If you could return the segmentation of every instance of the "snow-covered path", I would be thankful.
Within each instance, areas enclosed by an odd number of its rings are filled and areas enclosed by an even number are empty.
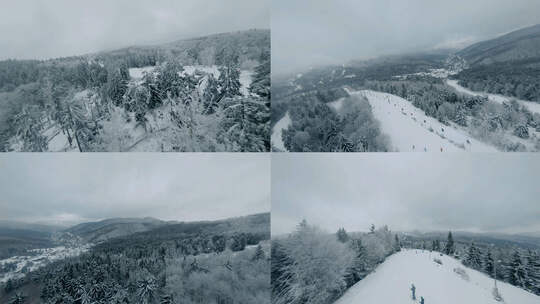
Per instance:
[[[286,112],[286,114],[274,125],[271,136],[271,140],[272,146],[278,149],[283,152],[287,152],[287,150],[284,145],[284,143],[282,137],[282,131],[287,128],[292,122],[288,112]]]
[[[457,91],[469,95],[476,96],[480,96],[487,97],[489,101],[495,102],[501,104],[504,102],[510,101],[512,98],[501,95],[481,92],[476,92],[468,89],[459,85],[457,80],[447,79],[446,83]],[[516,99],[516,101],[533,113],[540,113],[540,103],[530,102],[531,101],[520,100]]]
[[[419,303],[420,296],[424,297],[426,304],[498,304],[503,303],[495,301],[492,295],[494,280],[479,272],[465,267],[457,260],[446,255],[442,256],[434,252],[418,250],[404,250],[391,256],[372,273],[352,287],[340,298],[333,304],[394,304]],[[540,297],[519,288],[502,282],[498,282],[499,293],[507,304],[527,304],[540,303]],[[417,298],[416,302],[411,299],[411,284],[415,285]],[[465,270],[467,278],[459,275],[453,270],[457,268]],[[442,265],[435,263],[434,258],[442,260]]]
[[[381,131],[389,136],[392,146],[392,150],[402,152],[462,152],[466,151],[477,152],[497,152],[496,148],[474,139],[464,130],[456,126],[445,126],[436,119],[426,115],[423,111],[415,107],[408,101],[400,97],[391,94],[378,92],[369,90],[351,91],[346,88],[348,92],[351,96],[357,95],[366,97],[372,107],[373,116],[381,123]],[[339,111],[342,103],[341,99],[329,104],[334,108]]]

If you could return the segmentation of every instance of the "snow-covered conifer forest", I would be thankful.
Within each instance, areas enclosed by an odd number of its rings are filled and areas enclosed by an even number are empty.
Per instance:
[[[105,151],[206,152],[230,151],[255,152],[269,151],[270,77],[270,32],[266,30],[249,30],[200,37],[152,46],[138,46],[77,56],[44,60],[0,60],[0,149],[4,151],[75,151],[82,152]]]

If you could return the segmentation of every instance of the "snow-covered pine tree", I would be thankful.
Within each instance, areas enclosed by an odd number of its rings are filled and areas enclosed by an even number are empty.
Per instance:
[[[223,110],[224,116],[221,122],[221,132],[223,136],[219,137],[227,147],[227,151],[269,151],[270,145],[268,140],[270,132],[270,127],[269,123],[270,113],[266,103],[262,100],[253,98],[236,97],[234,98],[228,98],[222,101],[221,104]]]
[[[220,96],[219,100],[227,98],[232,98],[236,96],[241,96],[240,90],[241,86],[240,80],[240,72],[238,58],[238,54],[234,51],[230,51],[225,63],[219,69],[220,74],[218,80],[220,91]]]
[[[510,284],[521,287],[524,287],[526,282],[526,274],[522,259],[520,254],[518,250],[515,250],[512,256],[510,264],[508,270],[509,271],[508,276],[508,280]]]
[[[526,288],[535,294],[540,295],[540,258],[537,252],[532,250],[528,250],[526,258],[527,263],[526,266],[526,275],[527,273],[526,282]]]
[[[213,114],[218,106],[219,98],[220,98],[219,91],[219,86],[217,81],[213,75],[210,74],[206,76],[206,86],[205,86],[202,98],[204,106],[204,114]]]
[[[262,246],[259,244],[256,248],[254,255],[253,254],[252,260],[256,261],[257,260],[261,260],[266,258],[266,256],[263,249],[262,250]]]
[[[336,234],[338,241],[343,242],[341,243],[346,243],[349,239],[349,237],[345,229],[343,228],[339,228]]]
[[[123,97],[127,89],[127,80],[124,74],[125,74],[119,66],[118,68],[113,68],[108,74],[108,78],[106,86],[107,96],[112,100],[114,104],[118,106],[122,104]],[[128,76],[129,79],[129,73]]]
[[[480,250],[476,247],[474,243],[470,243],[472,244],[470,245],[467,253],[464,260],[463,259],[463,264],[474,269],[479,270],[482,268],[482,263]]]
[[[441,251],[440,241],[438,240],[433,240],[432,243],[432,250],[435,251],[439,251],[437,252]]]
[[[360,239],[351,239],[350,245],[354,253],[354,258],[352,263],[350,267],[346,270],[345,279],[348,287],[352,286],[366,276],[369,272],[369,268],[367,262],[366,250],[362,243]]]
[[[494,261],[491,252],[492,251],[488,249],[484,258],[483,267],[484,272],[488,274],[489,276],[493,276],[494,272]]]
[[[394,249],[394,250],[392,251],[397,252],[401,251],[401,243],[399,239],[397,234],[395,234]]]
[[[270,99],[271,93],[270,86],[271,88],[270,81],[270,74],[271,70],[270,57],[270,52],[267,51],[262,54],[260,58],[260,63],[255,69],[255,74],[253,77],[249,90],[250,92],[259,96],[266,99]]]
[[[95,130],[97,127],[97,122],[92,122],[88,119],[86,110],[83,104],[72,98],[67,98],[62,101],[62,109],[59,114],[64,126],[68,131],[71,130],[76,142],[78,148],[81,153],[87,150],[89,142],[92,141]]]
[[[48,146],[47,138],[42,134],[43,128],[41,117],[41,112],[37,106],[32,106],[24,105],[20,113],[13,118],[13,123],[16,129],[16,133],[22,141],[23,144],[22,151],[42,152],[47,150]]]
[[[455,251],[455,247],[453,237],[451,231],[448,234],[447,241],[445,246],[444,253],[448,255],[453,255]]]

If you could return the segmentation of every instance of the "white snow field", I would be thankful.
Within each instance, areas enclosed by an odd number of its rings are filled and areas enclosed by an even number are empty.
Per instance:
[[[454,124],[450,126],[446,126],[434,118],[426,115],[423,111],[415,107],[408,101],[400,97],[390,94],[368,90],[354,91],[345,88],[351,96],[357,95],[366,97],[371,105],[374,117],[380,122],[381,130],[384,134],[388,135],[391,141],[392,151],[409,152],[497,152],[496,148],[472,138],[465,130]],[[329,104],[339,112],[342,104],[342,99],[339,99]]]
[[[271,136],[271,142],[272,146],[278,149],[282,152],[287,152],[287,150],[284,145],[284,143],[282,137],[282,131],[287,128],[292,122],[288,112],[286,112],[286,114],[274,125]]]
[[[489,101],[495,102],[500,104],[510,101],[511,99],[515,99],[518,103],[522,105],[526,108],[533,113],[540,113],[540,103],[531,102],[529,101],[521,100],[501,95],[482,92],[476,92],[468,89],[459,85],[457,80],[447,79],[446,81],[447,85],[451,86],[457,91],[464,94],[475,96],[480,96],[487,97]]]
[[[498,304],[502,303],[511,304],[540,304],[540,297],[514,286],[501,282],[497,282],[499,293],[505,301],[497,302],[492,295],[494,280],[482,273],[465,267],[457,260],[451,257],[433,252],[418,250],[404,250],[391,256],[372,273],[353,286],[340,298],[333,304],[393,304],[420,303],[420,296],[424,297],[425,304]],[[411,284],[415,284],[417,301],[413,301],[411,295]],[[464,270],[467,275],[460,275],[453,270],[459,268]],[[442,260],[442,265],[435,263],[434,258]]]
[[[145,66],[147,67],[137,68],[129,68],[129,74],[131,78],[135,81],[139,81],[142,80],[142,79],[146,73],[151,73],[154,71],[155,67],[156,66]]]

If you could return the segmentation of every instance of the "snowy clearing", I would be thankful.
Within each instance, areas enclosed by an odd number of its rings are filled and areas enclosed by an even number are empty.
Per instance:
[[[284,145],[284,143],[282,137],[282,132],[285,128],[286,130],[292,122],[290,116],[288,112],[286,112],[286,114],[274,125],[271,136],[271,142],[272,146],[278,149],[283,152],[288,152]]]
[[[467,268],[454,258],[444,255],[440,257],[439,253],[420,250],[404,250],[391,256],[372,273],[349,289],[335,304],[363,303],[374,304],[419,303],[420,296],[424,297],[426,304],[453,304],[458,303],[473,304],[491,304],[502,303],[495,300],[492,294],[495,281],[484,274],[472,269]],[[540,297],[514,286],[501,282],[497,282],[499,292],[506,304],[529,304],[540,303]],[[415,284],[417,300],[413,301],[411,297],[411,284]],[[460,275],[453,270],[459,268],[464,269],[466,276]],[[442,265],[435,263],[434,258],[442,260]]]
[[[468,89],[459,85],[457,80],[446,79],[446,83],[457,91],[464,94],[475,96],[480,96],[487,97],[489,101],[495,102],[501,104],[504,102],[508,102],[513,99],[514,99],[520,104],[526,108],[531,112],[540,114],[540,103],[538,103],[522,100],[501,95],[482,92],[476,92]]]
[[[357,95],[366,97],[372,107],[373,116],[381,123],[381,131],[389,136],[391,142],[392,150],[403,152],[461,152],[465,151],[478,152],[497,152],[496,148],[474,139],[464,130],[455,125],[449,126],[444,125],[434,118],[428,116],[421,110],[415,107],[408,101],[395,95],[368,90],[352,91],[346,88],[347,92],[352,96]],[[342,101],[341,99],[329,104],[335,109],[339,111]]]
[[[254,73],[251,71],[246,70],[242,70],[240,74],[239,80],[241,85],[240,92],[241,92],[243,96],[248,96],[250,95],[249,88],[251,84],[252,80],[252,77]]]
[[[130,77],[134,80],[137,81],[142,79],[146,73],[151,73],[154,71],[155,67],[156,66],[145,66],[147,67],[137,68],[131,68],[128,70],[129,72]]]
[[[197,72],[211,74],[216,78],[219,78],[220,74],[218,66],[214,65],[210,66],[196,65],[194,66],[183,66],[183,71],[182,75],[193,75]]]

